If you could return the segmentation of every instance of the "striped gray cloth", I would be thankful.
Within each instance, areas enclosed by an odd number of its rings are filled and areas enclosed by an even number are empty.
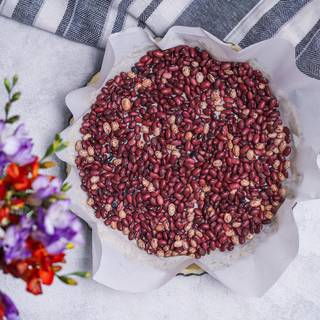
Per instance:
[[[296,48],[296,58],[297,64],[301,71],[320,80],[320,0],[178,0],[0,0],[0,14],[29,25],[41,28],[71,40],[102,48],[104,47],[108,36],[112,33],[135,26],[147,29],[156,36],[163,36],[172,25],[195,26],[200,26],[224,41],[238,43],[242,48],[274,36],[282,37],[291,41]]]

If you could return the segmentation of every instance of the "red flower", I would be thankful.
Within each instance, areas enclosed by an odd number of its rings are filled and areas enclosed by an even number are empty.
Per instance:
[[[35,295],[37,295],[42,294],[42,290],[41,283],[40,279],[36,277],[32,278],[27,282],[27,290]]]
[[[8,191],[24,191],[30,189],[33,181],[38,175],[39,167],[39,163],[37,158],[35,161],[31,163],[24,166],[19,166],[13,162],[9,164],[6,170],[6,175],[4,179],[0,180],[0,200],[5,200]],[[16,210],[21,208],[25,205],[25,201],[22,196],[18,198],[13,194],[13,197],[6,201],[3,207],[0,208],[0,224],[3,219],[8,219],[12,223],[18,223],[17,219],[15,215],[10,215],[11,209]]]
[[[39,172],[40,165],[37,157],[36,160],[28,166],[31,166],[32,179],[34,179],[38,176]]]
[[[0,208],[0,224],[2,220],[7,219],[8,219],[9,215],[9,209],[5,207],[4,208]]]
[[[0,200],[3,200],[5,197],[7,189],[6,188],[5,184],[3,180],[0,180]]]
[[[60,266],[54,264],[64,262],[64,253],[53,255],[49,254],[46,249],[41,242],[33,240],[31,237],[27,241],[27,245],[31,252],[33,256],[24,260],[15,261],[9,265],[4,267],[4,271],[10,273],[14,276],[22,279],[27,282],[27,291],[37,295],[42,293],[42,285],[52,285],[56,271],[60,269]]]
[[[35,161],[31,163],[24,166],[18,166],[18,165],[14,163],[10,163],[8,166],[6,170],[6,176],[4,181],[7,186],[12,185],[15,190],[18,191],[23,191],[29,189],[31,186],[32,181],[38,176],[39,170],[39,163],[37,158]],[[1,188],[0,191],[1,192]],[[1,193],[0,194],[1,197]]]
[[[31,182],[28,178],[28,172],[23,167],[19,167],[16,163],[11,163],[7,168],[7,172],[6,181],[13,186],[14,189],[18,191],[22,191],[27,189],[31,187]]]
[[[5,315],[5,309],[4,305],[0,302],[0,320],[3,320]]]
[[[41,279],[43,284],[46,285],[51,285],[53,283],[54,277],[54,273],[51,267],[50,266],[49,270],[40,269],[39,272],[39,276]]]

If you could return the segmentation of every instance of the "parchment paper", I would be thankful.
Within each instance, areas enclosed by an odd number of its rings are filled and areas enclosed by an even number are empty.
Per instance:
[[[292,207],[296,201],[312,199],[320,197],[320,174],[317,164],[317,155],[320,149],[320,82],[304,75],[296,68],[295,61],[294,48],[287,40],[273,39],[261,42],[238,52],[200,28],[172,27],[162,40],[156,41],[143,30],[136,28],[112,35],[108,41],[101,70],[95,84],[70,92],[66,98],[66,102],[76,122],[61,133],[64,140],[69,142],[69,147],[57,155],[72,167],[67,180],[74,187],[68,192],[73,202],[72,210],[89,224],[93,232],[93,264],[94,280],[112,288],[132,292],[142,292],[160,287],[184,268],[194,262],[200,266],[212,276],[233,290],[244,295],[260,296],[272,286],[294,258],[298,250],[298,233],[292,213]],[[181,44],[186,44],[208,50],[215,58],[225,61],[249,61],[262,70],[269,79],[273,91],[280,100],[282,116],[294,134],[293,171],[287,185],[290,191],[288,197],[279,209],[274,223],[265,227],[261,233],[244,245],[238,246],[231,252],[214,252],[198,260],[185,257],[162,258],[148,254],[137,247],[135,241],[130,241],[119,232],[105,226],[102,221],[95,218],[93,209],[86,204],[87,195],[80,187],[80,179],[74,162],[76,155],[74,147],[76,141],[81,138],[79,131],[83,115],[87,112],[103,84],[121,71],[129,71],[131,66],[148,50],[156,48],[166,49]]]

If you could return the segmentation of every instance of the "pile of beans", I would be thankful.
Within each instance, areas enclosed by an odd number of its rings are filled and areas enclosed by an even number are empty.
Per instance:
[[[285,197],[286,191],[282,184],[288,177],[291,134],[289,129],[283,125],[278,108],[279,104],[268,86],[268,81],[259,70],[255,70],[246,62],[222,62],[215,59],[205,50],[186,46],[179,46],[171,49],[149,51],[127,72],[123,72],[106,82],[89,113],[84,116],[80,131],[83,136],[76,144],[77,155],[76,162],[82,182],[82,188],[88,193],[88,204],[94,209],[96,217],[104,220],[105,225],[122,232],[131,240],[135,239],[139,247],[149,253],[164,257],[186,255],[198,258],[216,249],[221,251],[232,250],[235,245],[244,243],[262,230],[264,224],[269,224]]]

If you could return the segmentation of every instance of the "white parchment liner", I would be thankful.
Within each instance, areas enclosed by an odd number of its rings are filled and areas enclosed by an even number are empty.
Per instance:
[[[320,197],[320,174],[316,161],[320,148],[320,81],[309,78],[300,72],[295,65],[294,47],[287,41],[280,39],[273,39],[261,42],[238,52],[231,49],[229,45],[222,42],[201,28],[172,27],[161,41],[154,40],[143,30],[136,28],[112,35],[108,41],[100,74],[94,84],[71,92],[66,98],[66,102],[75,119],[75,123],[62,132],[63,139],[69,142],[69,147],[57,155],[72,167],[67,180],[74,187],[68,192],[73,202],[72,210],[89,224],[93,232],[93,264],[94,280],[115,289],[133,292],[142,292],[160,287],[185,267],[195,262],[215,278],[233,290],[242,294],[259,296],[272,286],[296,255],[298,250],[298,233],[292,213],[292,207],[296,201],[312,199]],[[148,50],[156,48],[166,49],[181,44],[186,44],[208,50],[215,58],[225,61],[250,61],[259,67],[269,78],[272,90],[280,100],[283,117],[295,136],[294,162],[296,170],[288,183],[289,197],[280,208],[273,224],[265,227],[261,233],[245,245],[236,247],[232,252],[214,252],[198,260],[185,257],[159,258],[137,248],[136,243],[128,240],[126,236],[105,226],[102,220],[97,220],[92,209],[86,203],[87,195],[80,187],[80,179],[74,162],[76,154],[74,148],[75,142],[82,137],[79,132],[83,115],[87,112],[103,84],[121,71],[129,71],[131,66]]]

